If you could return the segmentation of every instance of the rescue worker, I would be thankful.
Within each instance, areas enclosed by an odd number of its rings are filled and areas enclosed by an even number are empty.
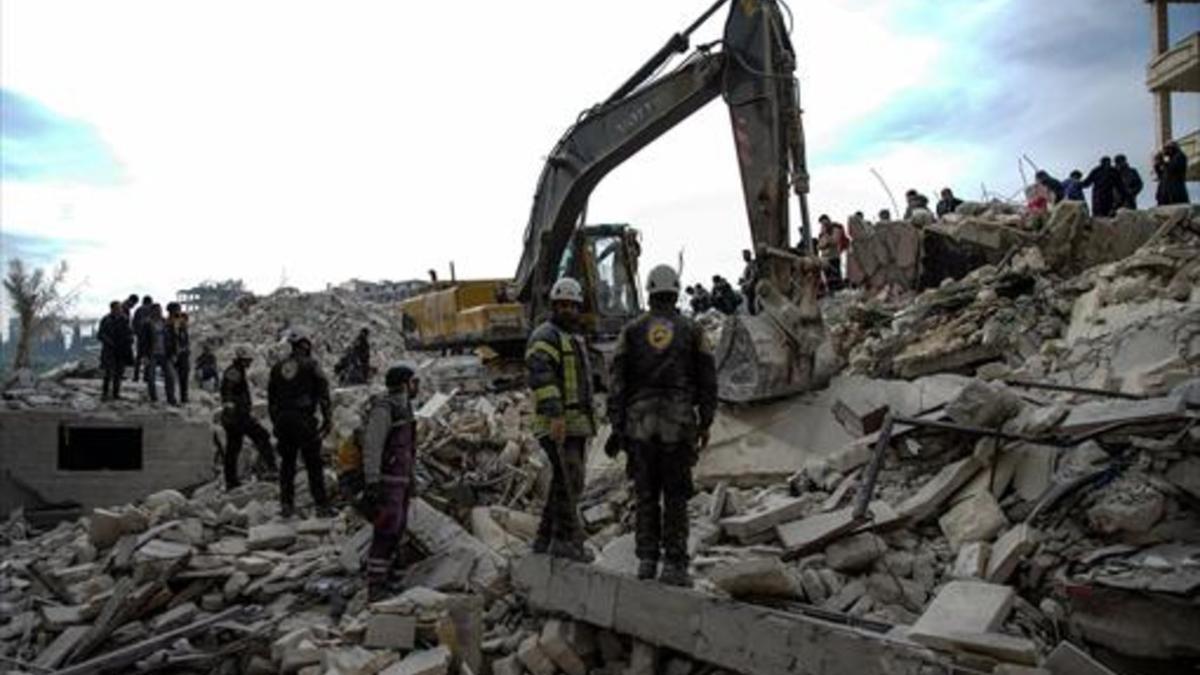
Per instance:
[[[238,474],[239,458],[244,437],[249,437],[254,444],[258,454],[258,466],[263,473],[273,475],[276,471],[276,460],[269,433],[252,415],[252,398],[246,370],[253,361],[253,354],[248,346],[241,345],[235,348],[235,356],[231,364],[222,374],[220,390],[222,404],[221,423],[226,433],[226,446],[224,456],[224,474],[227,491],[240,486]]]
[[[97,338],[101,344],[101,366],[103,370],[102,393],[101,400],[119,400],[121,384],[125,366],[132,361],[133,336],[128,317],[119,301],[112,301],[110,305],[110,313],[101,320],[97,333]]]
[[[412,404],[417,394],[419,383],[414,365],[401,361],[389,369],[384,377],[388,393],[370,399],[361,434],[362,470],[365,486],[361,509],[364,515],[373,522],[373,537],[367,560],[368,597],[370,601],[376,601],[386,596],[389,575],[399,543],[407,525],[407,512],[414,488],[414,471],[417,442]]]
[[[198,381],[200,388],[206,391],[214,391],[218,385],[220,374],[216,357],[212,350],[212,345],[206,342],[201,347],[202,351],[196,358],[194,363]]]
[[[355,340],[335,366],[335,372],[341,384],[346,385],[367,384],[370,374],[370,358],[369,329],[365,327],[360,330]]]
[[[152,296],[146,295],[142,299],[142,303],[134,312],[131,319],[133,332],[136,339],[136,351],[132,381],[137,382],[143,369],[147,367],[150,356],[150,343],[144,340],[145,327],[149,320],[154,307]]]
[[[138,347],[140,351],[145,345],[145,369],[143,375],[147,385],[147,395],[151,402],[158,402],[157,385],[158,372],[162,371],[167,402],[171,406],[178,406],[175,394],[175,370],[173,366],[173,355],[170,350],[173,343],[168,339],[168,328],[162,313],[162,306],[153,303],[138,336]]]
[[[168,316],[167,323],[167,350],[169,362],[166,367],[173,371],[178,392],[178,399],[181,404],[187,404],[191,362],[190,357],[190,336],[188,322],[188,315],[182,311],[181,305],[177,302],[172,302],[167,305]]]
[[[660,265],[650,272],[646,286],[651,310],[622,328],[614,358],[608,407],[613,432],[604,450],[613,457],[622,449],[627,450],[627,466],[634,482],[636,501],[636,551],[639,562],[637,573],[642,580],[657,577],[664,583],[683,586],[692,584],[688,571],[688,522],[687,505],[693,490],[691,470],[698,458],[698,450],[706,448],[717,402],[716,368],[711,349],[700,326],[676,310],[679,288],[678,276],[670,266]],[[664,565],[658,574],[660,558]]]
[[[591,559],[583,545],[583,535],[577,512],[578,500],[584,486],[584,459],[588,440],[595,432],[592,405],[592,374],[584,340],[576,334],[583,305],[582,288],[576,280],[564,277],[556,282],[550,292],[552,316],[533,331],[527,343],[525,357],[529,383],[535,402],[534,432],[552,465],[552,484],[533,546],[533,551],[587,562]]]
[[[326,516],[331,513],[325,487],[321,456],[321,440],[332,428],[331,404],[328,381],[319,364],[313,357],[311,340],[303,332],[295,331],[288,337],[292,352],[272,367],[268,384],[268,406],[281,459],[280,472],[281,489],[280,494],[282,517],[289,518],[295,514],[294,482],[298,455],[304,461],[309,488],[319,516]],[[319,409],[322,418],[319,427],[315,415]]]

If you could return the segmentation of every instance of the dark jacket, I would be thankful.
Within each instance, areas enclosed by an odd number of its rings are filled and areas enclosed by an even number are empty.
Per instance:
[[[1144,187],[1144,183],[1137,169],[1129,165],[1126,165],[1121,167],[1117,167],[1125,193],[1125,199],[1121,205],[1127,208],[1133,209],[1137,209],[1137,197]]]
[[[1039,183],[1047,188],[1054,196],[1055,203],[1063,201],[1065,196],[1065,189],[1062,182],[1052,176],[1046,175],[1046,177],[1041,179]]]
[[[325,421],[331,420],[331,404],[329,382],[316,360],[310,356],[300,356],[292,354],[272,367],[268,384],[268,403],[271,419],[276,420],[281,414],[296,413],[311,417],[319,408]]]
[[[1186,204],[1190,203],[1190,197],[1186,185],[1187,157],[1181,150],[1159,159],[1154,166],[1159,181],[1159,185],[1156,191],[1156,200],[1159,205]]]
[[[715,416],[717,393],[715,362],[707,339],[699,325],[673,310],[652,310],[629,323],[622,329],[614,357],[608,409],[614,432],[635,440],[650,441],[657,439],[665,443],[693,443],[697,432],[708,430]]]
[[[1091,170],[1083,182],[1083,188],[1092,188],[1092,216],[1107,217],[1114,214],[1118,206],[1125,203],[1127,196],[1120,174],[1115,167],[1099,165]]]
[[[165,322],[156,320],[152,318],[146,318],[142,324],[138,334],[138,353],[143,356],[162,357],[170,358],[171,355],[167,352],[167,327]]]
[[[133,333],[126,315],[116,315],[108,314],[101,320],[97,333],[97,338],[102,345],[101,358],[102,363],[112,365],[132,363]]]
[[[586,345],[581,338],[550,320],[539,325],[531,334],[526,347],[525,359],[528,384],[533,394],[535,407],[534,433],[540,437],[548,434],[550,420],[562,417],[566,420],[568,435],[586,437],[594,436],[592,373]]]
[[[177,358],[190,359],[190,339],[187,324],[177,323],[168,319],[165,330],[166,350],[168,357],[173,359]]]
[[[936,213],[938,217],[942,217],[948,214],[955,212],[959,205],[960,205],[964,202],[956,197],[952,197],[949,199],[941,199],[936,206]]]
[[[252,408],[252,398],[245,370],[237,365],[230,365],[222,374],[220,391],[222,406],[221,423],[227,425],[236,425],[246,420],[251,416]]]

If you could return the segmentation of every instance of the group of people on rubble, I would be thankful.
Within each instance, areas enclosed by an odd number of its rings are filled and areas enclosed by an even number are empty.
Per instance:
[[[109,313],[100,321],[96,336],[101,345],[102,400],[119,400],[126,367],[133,366],[132,381],[145,380],[149,401],[158,402],[157,382],[159,373],[163,376],[166,401],[171,406],[189,403],[188,390],[191,367],[191,353],[188,315],[177,302],[167,303],[165,316],[162,307],[148,295],[142,297],[140,306],[137,295],[131,295],[124,301],[111,301]],[[198,358],[197,363],[202,379],[212,373],[206,361]]]
[[[713,275],[712,280],[712,292],[705,288],[703,284],[699,283],[686,287],[685,292],[689,299],[689,305],[694,313],[698,315],[713,309],[728,315],[735,314],[743,303],[743,296],[736,291],[727,279],[720,275]]]
[[[1073,170],[1066,179],[1060,181],[1043,169],[1035,173],[1035,189],[1031,191],[1029,206],[1031,210],[1044,211],[1052,204],[1062,201],[1085,201],[1085,189],[1091,189],[1091,214],[1097,217],[1112,217],[1119,208],[1138,209],[1138,198],[1145,186],[1140,172],[1129,163],[1125,155],[1119,154],[1112,157],[1104,156],[1086,176],[1079,170]],[[1153,169],[1157,183],[1154,202],[1159,206],[1190,203],[1186,182],[1188,159],[1176,142],[1170,142],[1154,155]]]

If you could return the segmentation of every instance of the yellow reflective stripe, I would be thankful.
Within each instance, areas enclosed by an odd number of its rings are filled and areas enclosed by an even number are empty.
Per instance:
[[[579,400],[577,361],[570,337],[564,333],[560,337],[564,357],[563,366],[563,377],[567,405],[577,404]]]
[[[533,391],[536,402],[554,398],[561,398],[561,393],[559,389],[556,385],[546,385]]]
[[[549,356],[556,362],[561,361],[560,353],[551,345],[543,341],[537,341],[528,346],[526,353],[526,358],[528,358],[536,352],[542,352]]]

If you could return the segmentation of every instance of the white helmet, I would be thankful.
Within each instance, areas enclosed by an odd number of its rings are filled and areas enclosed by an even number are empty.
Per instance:
[[[672,293],[678,295],[680,292],[680,284],[678,276],[673,268],[667,265],[658,265],[651,270],[648,276],[647,285],[647,294],[651,296],[661,293]]]
[[[235,360],[240,360],[251,361],[254,357],[254,353],[248,344],[238,344],[235,348]]]
[[[582,305],[584,302],[582,288],[579,282],[569,277],[564,277],[556,281],[549,294],[549,298],[551,302],[562,301],[567,301],[576,303]]]

